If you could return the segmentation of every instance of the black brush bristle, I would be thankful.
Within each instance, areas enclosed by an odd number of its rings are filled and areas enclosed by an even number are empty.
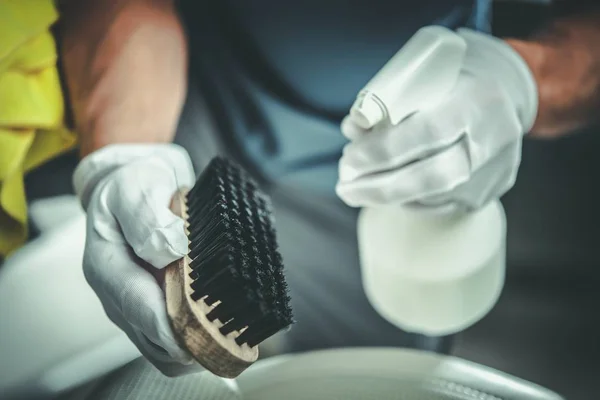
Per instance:
[[[242,332],[235,340],[240,345],[247,344],[252,348],[274,334],[290,326],[294,321],[284,275],[282,258],[278,250],[271,202],[267,195],[261,192],[257,184],[242,168],[222,157],[216,157],[211,161],[187,196],[190,247],[189,252],[192,283],[192,299],[211,305],[218,303],[206,316],[211,321],[218,320],[224,325],[219,329],[225,336],[236,330]]]

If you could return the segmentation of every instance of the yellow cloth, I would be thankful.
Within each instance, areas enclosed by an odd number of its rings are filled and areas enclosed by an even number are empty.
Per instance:
[[[75,145],[76,135],[64,127],[64,101],[56,63],[57,57],[55,42],[49,29],[59,16],[51,0],[0,0],[0,259],[21,246],[27,240],[27,208],[23,179],[26,172]]]

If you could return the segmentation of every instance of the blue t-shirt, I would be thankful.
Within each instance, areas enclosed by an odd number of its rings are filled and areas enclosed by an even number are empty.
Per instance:
[[[467,27],[488,32],[492,0],[367,0],[309,0],[288,2],[279,0],[224,0],[209,2],[191,0],[182,5],[182,13],[189,31],[191,52],[191,75],[206,96],[228,143],[258,171],[271,180],[282,181],[312,190],[333,194],[337,176],[337,164],[346,141],[338,126],[360,90],[371,78],[420,27],[435,24],[452,28]]]

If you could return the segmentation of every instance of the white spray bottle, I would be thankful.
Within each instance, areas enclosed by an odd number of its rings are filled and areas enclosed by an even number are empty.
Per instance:
[[[467,328],[485,316],[495,304],[504,286],[506,219],[501,203],[497,200],[476,211],[442,215],[395,205],[361,209],[357,227],[363,283],[368,299],[380,315],[403,330],[434,336],[452,334]],[[460,36],[443,27],[433,26],[419,30],[360,92],[351,110],[354,120],[366,130],[387,118],[394,124],[439,98],[452,89],[458,77],[467,45]]]

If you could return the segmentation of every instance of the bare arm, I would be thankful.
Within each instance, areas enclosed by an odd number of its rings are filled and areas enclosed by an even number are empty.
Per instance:
[[[591,7],[591,8],[556,18],[541,32],[528,40],[507,39],[508,43],[522,56],[529,65],[537,81],[539,94],[539,110],[531,136],[543,138],[557,137],[579,128],[600,121],[600,6]],[[566,0],[576,4],[574,0]]]
[[[114,143],[150,142],[167,142],[173,139],[185,97],[187,76],[187,56],[186,39],[172,0],[98,0],[84,1],[74,0],[61,3],[61,16],[60,43],[63,68],[73,114],[74,127],[80,135],[82,157],[106,145]]]

